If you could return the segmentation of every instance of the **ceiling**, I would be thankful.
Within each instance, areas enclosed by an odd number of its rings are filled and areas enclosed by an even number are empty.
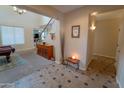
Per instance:
[[[96,15],[96,19],[99,20],[109,19],[120,18],[124,17],[124,9],[119,9],[121,10],[112,11],[103,13]]]
[[[82,7],[84,7],[84,5],[52,5],[52,7],[63,13],[66,13],[79,8]]]

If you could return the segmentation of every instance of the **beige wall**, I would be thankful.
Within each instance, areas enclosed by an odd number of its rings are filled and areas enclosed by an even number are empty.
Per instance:
[[[87,46],[88,46],[87,51],[87,59],[86,68],[88,66],[92,59],[93,50],[94,40],[94,34],[95,30],[91,30],[90,27],[91,26],[93,25],[96,26],[96,16],[92,16],[90,13],[89,18],[89,23],[88,28],[89,26],[88,33],[88,39],[87,43],[88,41]]]
[[[96,29],[94,33],[95,37],[94,35],[94,45],[93,54],[95,55],[99,55],[108,57],[115,58],[116,56],[116,51],[118,39],[119,25],[118,20],[114,19],[105,19],[103,20],[97,20],[96,23]]]

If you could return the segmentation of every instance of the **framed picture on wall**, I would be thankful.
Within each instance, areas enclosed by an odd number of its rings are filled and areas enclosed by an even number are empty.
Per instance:
[[[72,35],[71,33],[72,37],[73,38],[79,38],[80,36],[80,25],[74,25],[76,26],[72,26]]]

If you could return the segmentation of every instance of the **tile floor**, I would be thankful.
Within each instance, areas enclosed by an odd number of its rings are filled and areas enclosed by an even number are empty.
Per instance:
[[[14,83],[4,83],[0,84],[0,87],[3,88],[10,88],[14,87],[19,88],[118,88],[118,86],[115,80],[115,74],[112,73],[115,71],[108,71],[113,74],[104,74],[103,75],[102,70],[97,69],[96,71],[95,67],[91,64],[90,64],[87,71],[84,71],[76,70],[72,67],[70,66],[66,67],[65,65],[60,65],[53,62],[52,64],[44,65],[42,66],[31,74],[24,77],[18,80],[13,82]],[[104,61],[101,63],[108,61],[107,59],[104,59],[99,61]],[[96,62],[99,60],[97,58],[97,61],[93,60]],[[107,67],[108,68],[109,68],[108,64]],[[94,64],[96,64],[95,62]],[[98,70],[100,71],[97,71]]]

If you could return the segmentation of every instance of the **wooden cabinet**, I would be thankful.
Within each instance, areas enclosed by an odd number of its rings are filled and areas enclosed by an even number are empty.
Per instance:
[[[54,58],[53,53],[53,46],[52,45],[48,45],[38,44],[37,47],[37,54],[46,58],[50,60],[52,59],[50,58]]]

